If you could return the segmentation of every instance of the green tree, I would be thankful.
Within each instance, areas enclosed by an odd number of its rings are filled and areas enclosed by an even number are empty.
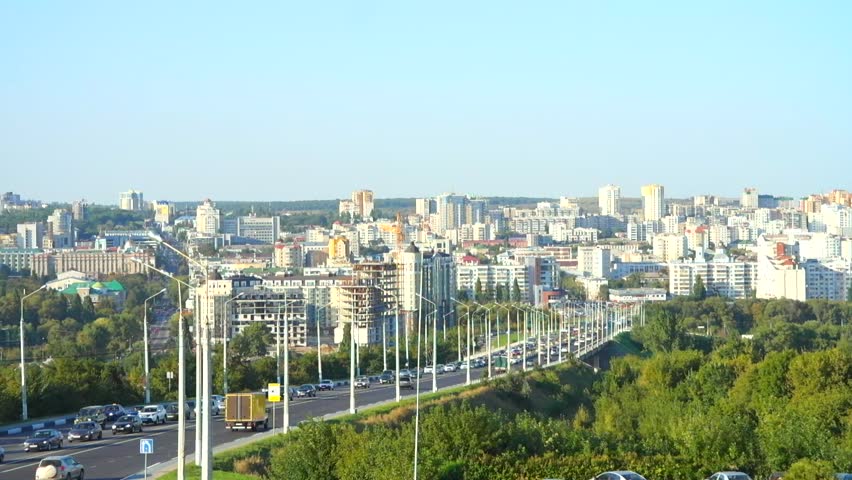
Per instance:
[[[691,294],[691,298],[698,300],[704,300],[707,295],[707,291],[703,280],[701,275],[697,275],[694,282]]]
[[[516,280],[515,278],[513,284],[512,288],[511,299],[512,302],[517,303],[521,302],[521,292],[517,278]]]
[[[833,470],[830,463],[823,461],[807,459],[803,459],[792,464],[784,478],[786,480],[834,480]]]
[[[659,305],[654,305],[647,308],[646,319],[646,324],[638,329],[638,337],[647,348],[653,352],[669,352],[684,348],[689,344],[687,332],[683,325],[674,314],[664,307]]]
[[[267,354],[267,347],[271,342],[271,335],[265,324],[261,322],[253,322],[231,340],[229,352],[242,358],[250,358],[263,356]]]

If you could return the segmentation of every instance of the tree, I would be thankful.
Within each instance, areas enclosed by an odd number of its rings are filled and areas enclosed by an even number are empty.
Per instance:
[[[239,334],[233,337],[231,344],[231,350],[236,355],[242,358],[260,357],[267,354],[267,346],[270,342],[270,333],[264,323],[260,322],[253,322]]]
[[[517,279],[514,279],[514,284],[513,282],[511,297],[511,301],[517,303],[521,301],[521,293],[518,281]]]
[[[688,336],[685,327],[672,312],[662,306],[656,305],[648,308],[646,316],[647,322],[645,326],[639,328],[637,333],[639,338],[647,348],[654,352],[669,352],[685,348],[688,344]]]
[[[474,290],[474,297],[476,301],[481,303],[485,301],[484,296],[482,284],[480,279],[478,278],[476,279]]]
[[[707,291],[703,280],[701,276],[697,275],[694,283],[692,288],[691,297],[696,300],[704,300],[706,297]]]
[[[609,301],[609,286],[607,285],[601,285],[599,289],[599,294],[598,296],[599,300],[605,301]]]

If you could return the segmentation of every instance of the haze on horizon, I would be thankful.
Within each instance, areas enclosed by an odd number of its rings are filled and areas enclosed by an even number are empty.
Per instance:
[[[601,184],[618,183],[625,197],[638,197],[640,184],[663,183],[667,197],[682,198],[704,193],[735,197],[747,185],[769,194],[797,196],[850,186],[843,175],[852,156],[852,4],[838,1],[737,3],[629,2],[432,2],[420,5],[393,2],[300,4],[156,3],[133,4],[109,2],[8,2],[0,5],[0,189],[47,201],[87,200],[114,205],[123,189],[142,189],[146,199],[285,200],[345,198],[352,189],[371,188],[379,198],[429,196],[449,191],[487,196],[593,196]]]

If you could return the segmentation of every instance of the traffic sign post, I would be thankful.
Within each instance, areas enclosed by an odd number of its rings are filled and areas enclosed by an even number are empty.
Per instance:
[[[149,438],[147,439],[141,439],[139,444],[140,452],[144,457],[144,479],[147,479],[148,455],[153,454],[154,450],[154,439]]]
[[[274,403],[281,402],[280,391],[280,383],[269,383],[267,390],[267,400],[273,403],[272,414],[272,428],[273,434],[275,431],[275,407]]]

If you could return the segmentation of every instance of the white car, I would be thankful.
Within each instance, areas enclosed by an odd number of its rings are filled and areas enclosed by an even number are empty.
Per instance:
[[[142,408],[139,412],[139,416],[143,424],[156,424],[160,423],[164,424],[166,421],[166,409],[161,405],[149,405]]]
[[[747,474],[741,472],[733,471],[724,471],[722,472],[718,472],[708,477],[708,480],[752,480]]]
[[[635,472],[631,471],[613,471],[609,472],[605,472],[596,476],[594,480],[646,480],[643,476]]]
[[[456,364],[453,363],[449,363],[444,366],[444,372],[454,372],[458,369],[457,368]]]
[[[225,397],[221,395],[211,395],[212,403],[214,408],[213,409],[214,415],[218,415],[221,411],[225,410]]]

